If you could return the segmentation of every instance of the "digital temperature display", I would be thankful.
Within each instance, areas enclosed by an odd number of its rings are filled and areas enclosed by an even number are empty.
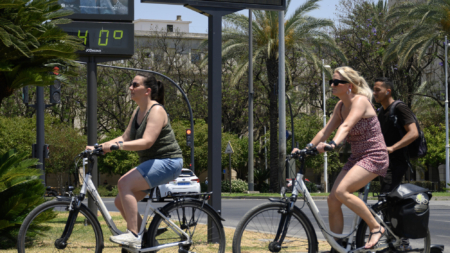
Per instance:
[[[79,51],[78,54],[86,56],[105,55],[128,55],[130,56],[134,54],[134,23],[120,23],[90,22],[75,21],[69,24],[60,25],[61,28],[70,35],[72,35],[82,39],[82,42],[85,47],[84,51]]]

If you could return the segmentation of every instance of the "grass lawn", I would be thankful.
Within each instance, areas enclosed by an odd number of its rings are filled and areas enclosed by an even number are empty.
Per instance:
[[[110,242],[109,238],[111,234],[103,218],[99,211],[98,218],[102,228],[104,239],[104,244],[105,246],[103,252],[114,253],[120,253],[122,249],[116,244]],[[230,227],[225,227],[226,243],[226,252],[232,252],[232,241],[235,229]],[[111,215],[116,225],[120,230],[124,231],[126,228],[126,223],[118,212],[110,212]],[[48,243],[48,249],[46,246],[33,250],[33,248],[29,248],[26,252],[41,252],[46,253],[55,251],[54,245],[52,243]],[[72,236],[76,238],[80,241],[89,241],[93,238],[86,238],[90,235],[85,235],[83,230],[74,230]],[[196,252],[214,252],[213,247],[209,247],[207,243],[206,245],[196,246]],[[329,249],[329,244],[325,241],[319,241],[319,251],[323,251]],[[79,248],[71,248],[71,252],[76,252],[83,253],[90,252],[85,250],[82,243],[81,243]],[[168,248],[159,252],[176,252],[179,250],[175,248]],[[7,250],[2,250],[2,252],[9,253],[17,252],[17,249],[11,249]],[[207,226],[198,223],[197,230],[202,230],[202,226]],[[259,251],[248,250],[245,252],[252,252],[259,253]],[[61,224],[51,225],[54,226],[58,226]]]

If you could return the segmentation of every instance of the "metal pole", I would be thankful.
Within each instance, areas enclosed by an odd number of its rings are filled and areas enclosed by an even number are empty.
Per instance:
[[[36,141],[35,152],[34,156],[39,159],[39,163],[36,167],[41,170],[42,174],[40,177],[44,185],[46,185],[45,178],[45,173],[44,156],[43,151],[44,153],[45,137],[44,116],[45,110],[44,91],[44,87],[40,86],[37,86],[36,89],[37,100],[36,101]]]
[[[279,98],[279,146],[278,152],[279,162],[279,170],[281,174],[279,178],[280,182],[280,187],[285,185],[286,175],[282,175],[286,172],[282,169],[286,166],[285,162],[286,154],[286,126],[285,91],[285,50],[284,27],[284,11],[279,11],[279,48],[279,68],[278,70],[279,76],[278,84]]]
[[[232,186],[231,179],[232,179],[231,172],[231,154],[229,154],[229,175],[230,191],[230,196],[232,192]]]
[[[323,82],[323,122],[324,128],[326,125],[326,95],[325,88],[326,90],[325,83],[325,69],[323,69],[323,76],[322,74]],[[328,164],[327,163],[328,161],[327,152],[324,152],[324,188],[325,192],[328,192],[328,187],[327,172],[327,168]],[[323,68],[325,68],[324,61],[324,59],[322,59],[322,64]]]
[[[266,126],[264,126],[264,141],[265,157],[264,155],[265,159],[265,170],[266,172],[268,168],[266,167],[268,166],[267,161],[267,148],[266,144],[267,146],[266,130]],[[268,179],[266,179],[266,183],[268,183]]]
[[[290,99],[288,95],[286,93],[286,97],[288,102],[290,114],[291,122],[291,131],[292,137],[291,135],[292,141],[292,147],[291,147],[293,150],[295,144],[294,125],[293,115],[292,110]],[[295,177],[295,170],[293,175],[291,175],[290,170],[290,168],[295,165],[295,159],[293,159],[287,164],[286,165],[286,178],[290,178]],[[292,166],[291,165],[292,163]]]
[[[87,85],[87,94],[88,98],[87,105],[87,125],[88,145],[92,146],[97,143],[97,65],[95,57],[89,57],[89,60],[87,64],[87,78],[88,76]],[[95,186],[98,187],[98,172],[97,159],[98,158],[94,157],[94,165],[92,171],[92,180]],[[92,198],[88,198],[88,208],[95,214],[97,214],[97,207],[94,202]]]
[[[253,56],[252,51],[253,53],[252,39],[253,41],[252,28],[252,10],[249,10],[249,71],[248,75],[249,89],[249,124],[248,128],[249,134],[248,144],[249,148],[248,155],[248,191],[254,191],[254,161],[253,156],[254,150],[253,141],[254,143],[253,136],[253,79],[253,62],[252,60]]]
[[[450,182],[449,165],[449,129],[448,108],[448,61],[447,57],[448,51],[448,43],[447,36],[445,36],[445,87],[446,91],[445,108],[445,112],[446,132],[446,188]]]

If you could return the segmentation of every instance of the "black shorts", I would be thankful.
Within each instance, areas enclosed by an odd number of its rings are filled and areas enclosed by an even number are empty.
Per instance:
[[[387,193],[391,191],[401,183],[403,178],[409,167],[407,163],[403,164],[398,164],[393,163],[395,164],[390,165],[388,169],[385,177],[380,177],[381,184],[381,188],[380,192],[383,193]]]

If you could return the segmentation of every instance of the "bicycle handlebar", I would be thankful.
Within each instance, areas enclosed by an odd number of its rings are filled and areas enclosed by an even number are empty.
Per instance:
[[[80,153],[79,156],[86,158],[89,156],[95,155],[96,156],[100,155],[104,155],[103,150],[101,145],[95,144],[93,150],[85,150]],[[119,150],[119,146],[117,145],[111,145],[110,148],[110,150]]]
[[[313,156],[319,154],[315,146],[314,148],[308,149],[305,148],[287,156],[286,160],[295,159],[308,156]],[[324,149],[326,151],[333,151],[333,148],[330,146],[325,146]]]

